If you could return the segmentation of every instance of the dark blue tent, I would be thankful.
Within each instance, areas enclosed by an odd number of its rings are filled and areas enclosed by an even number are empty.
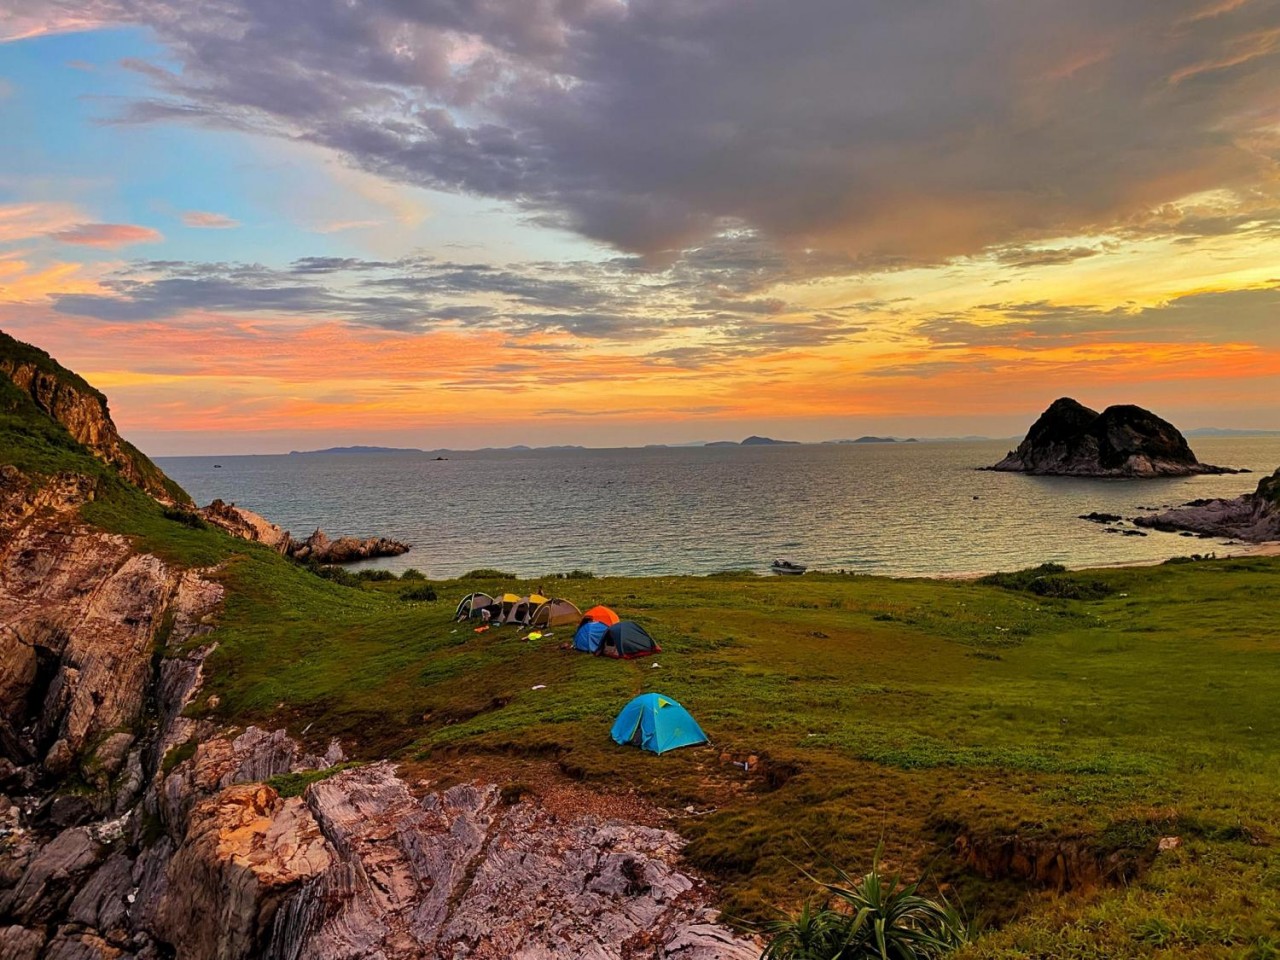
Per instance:
[[[606,635],[609,629],[605,624],[590,620],[584,620],[576,631],[573,643],[575,650],[594,654],[599,653],[604,643]]]
[[[612,740],[621,745],[633,745],[658,754],[681,747],[707,743],[708,739],[695,720],[678,702],[661,694],[649,693],[635,698],[625,706],[616,719],[611,731]]]
[[[632,621],[621,621],[608,628],[603,647],[600,652],[605,655],[620,658],[635,658],[661,652],[661,648],[642,626]]]

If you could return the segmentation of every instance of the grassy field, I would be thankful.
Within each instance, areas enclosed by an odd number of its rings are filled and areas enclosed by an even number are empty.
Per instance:
[[[1055,599],[979,583],[810,575],[795,580],[739,576],[559,581],[557,589],[584,607],[600,601],[643,623],[664,647],[655,658],[620,663],[560,649],[570,630],[532,642],[511,626],[479,634],[450,620],[456,600],[472,589],[528,591],[538,584],[485,578],[435,584],[437,602],[407,602],[398,594],[418,585],[392,581],[344,588],[254,549],[225,566],[230,598],[207,690],[228,720],[279,719],[318,740],[337,733],[364,759],[388,756],[419,764],[425,775],[445,776],[462,757],[484,756],[518,783],[531,764],[549,764],[604,791],[638,791],[679,812],[691,862],[721,883],[729,916],[756,923],[805,898],[811,887],[799,872],[833,862],[860,871],[883,838],[888,863],[940,886],[989,932],[966,954],[973,957],[1280,956],[1280,859],[1273,846],[1280,817],[1275,771],[1280,757],[1280,631],[1280,560],[1220,561],[1102,571],[1068,577],[1107,595],[1094,601]],[[674,696],[696,716],[715,744],[656,757],[611,744],[608,725],[629,697],[651,689]],[[1016,839],[1021,849],[1069,858],[1083,888],[1066,894],[1013,875],[998,853]],[[952,850],[960,835],[979,853],[978,870],[962,866]],[[762,758],[750,773],[721,761]],[[1179,837],[1178,848],[1155,854],[1160,837]]]
[[[601,602],[644,624],[664,648],[657,657],[621,663],[563,650],[568,629],[535,642],[511,627],[477,633],[450,620],[457,600],[472,589],[527,591],[538,585],[485,576],[432,585],[440,598],[432,603],[402,598],[423,583],[394,581],[342,586],[270,553],[167,512],[90,456],[0,378],[0,459],[34,477],[71,469],[99,480],[84,518],[180,565],[217,566],[229,593],[200,711],[215,694],[225,721],[281,723],[318,744],[338,734],[356,761],[392,757],[444,781],[481,766],[515,792],[537,775],[573,778],[608,793],[637,793],[673,811],[691,863],[719,883],[728,918],[756,924],[802,902],[814,889],[801,873],[835,863],[860,874],[883,839],[887,866],[925,877],[985,929],[965,958],[1280,957],[1280,794],[1280,559],[1230,560],[1101,571],[1059,577],[1052,592],[1099,597],[1087,600],[1037,595],[1029,578],[994,584],[817,575],[786,579],[743,576],[541,581],[584,607]],[[715,743],[657,757],[611,744],[608,726],[629,697],[654,689],[689,707]],[[1022,876],[1034,857],[1047,884]],[[1059,891],[1063,863],[1079,886]],[[760,758],[750,772],[723,761]],[[967,863],[955,855],[957,838],[974,854]],[[1176,847],[1157,853],[1160,838],[1178,838]]]

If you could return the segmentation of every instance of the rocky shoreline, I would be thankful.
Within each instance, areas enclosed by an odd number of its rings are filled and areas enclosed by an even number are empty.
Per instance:
[[[1134,518],[1133,523],[1138,526],[1168,532],[1187,532],[1205,536],[1223,536],[1254,543],[1280,541],[1280,468],[1274,474],[1261,480],[1255,491],[1233,499],[1207,499],[1194,501],[1172,510]]]
[[[322,529],[317,529],[304,540],[297,540],[277,525],[252,511],[218,499],[198,511],[201,518],[236,537],[265,545],[283,555],[300,561],[324,564],[339,564],[380,557],[397,556],[409,552],[410,548],[407,544],[384,537],[359,538],[346,536],[331,540]]]

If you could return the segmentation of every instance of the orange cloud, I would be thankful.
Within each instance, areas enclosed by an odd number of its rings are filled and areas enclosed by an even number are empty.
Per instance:
[[[163,235],[154,229],[133,224],[81,223],[67,229],[51,232],[49,236],[64,243],[105,248],[115,248],[142,243],[154,243],[163,241]]]
[[[47,235],[56,231],[68,229],[83,219],[83,214],[73,204],[32,202],[15,204],[0,205],[0,243],[10,243]]]
[[[187,227],[207,229],[225,229],[240,226],[239,221],[219,213],[192,210],[184,212],[182,216],[182,222]]]

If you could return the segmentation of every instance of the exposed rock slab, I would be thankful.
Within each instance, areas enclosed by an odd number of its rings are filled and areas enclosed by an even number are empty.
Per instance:
[[[215,499],[209,506],[200,509],[200,514],[204,519],[236,537],[265,545],[279,553],[299,560],[327,564],[338,564],[379,557],[400,555],[409,551],[409,545],[384,537],[359,538],[346,536],[331,540],[321,528],[316,530],[304,540],[296,540],[286,531],[250,510]]]
[[[168,864],[166,889],[154,916],[155,932],[188,960],[221,960],[225,958],[261,956],[269,941],[275,913],[288,894],[305,881],[323,872],[332,862],[330,851],[309,809],[300,798],[283,799],[265,785],[240,785],[224,790],[214,798],[197,805],[191,815],[186,837]]]
[[[1280,541],[1280,468],[1274,474],[1261,480],[1255,492],[1232,499],[1209,499],[1157,514],[1138,517],[1133,521],[1136,525],[1170,532],[1187,531],[1205,535],[1230,537],[1251,542]]]
[[[1141,407],[1130,405],[1110,406],[1100,414],[1070,398],[1061,398],[1053,403],[1033,425],[1021,444],[990,470],[1045,475],[1136,478],[1233,473],[1241,471],[1200,463],[1184,437],[1173,425]]]
[[[310,788],[306,800],[336,853],[332,867],[307,885],[280,918],[282,957],[314,957],[323,960],[387,957],[521,958],[527,960],[569,956],[599,960],[629,957],[755,960],[759,947],[717,924],[706,887],[674,866],[683,842],[670,831],[585,817],[574,821],[561,820],[533,801],[504,806],[497,786],[464,785],[417,799],[387,763],[341,773]]]

